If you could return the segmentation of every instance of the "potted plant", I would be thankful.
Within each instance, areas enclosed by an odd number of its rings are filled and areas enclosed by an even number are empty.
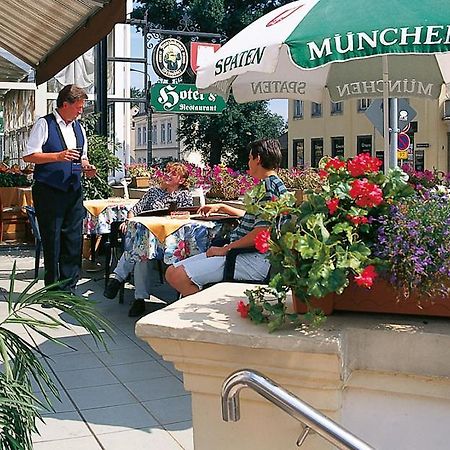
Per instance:
[[[131,178],[131,182],[130,186],[134,188],[145,188],[149,187],[149,182],[151,174],[151,170],[144,164],[130,164],[125,167],[127,176]]]
[[[437,188],[435,193],[424,194],[414,190],[408,182],[408,175],[399,168],[390,169],[386,176],[379,169],[381,161],[364,154],[347,161],[335,158],[321,160],[319,173],[323,181],[322,189],[317,192],[309,192],[306,200],[297,206],[293,195],[288,194],[275,201],[248,207],[249,211],[263,216],[272,223],[270,232],[262,232],[255,241],[256,247],[263,252],[269,251],[269,258],[276,274],[270,284],[272,292],[285,293],[290,289],[306,310],[312,312],[331,296],[336,303],[347,297],[346,304],[339,309],[350,309],[360,301],[362,288],[368,293],[377,291],[378,280],[383,279],[392,289],[394,295],[388,303],[400,307],[407,296],[418,313],[422,311],[423,303],[430,296],[445,297],[448,293],[448,277],[450,240],[449,235],[450,209],[442,207],[446,202],[444,188]],[[275,303],[265,301],[263,295],[253,296],[248,305],[240,306],[241,315],[245,307],[249,316],[261,321],[276,320],[278,325],[288,317],[283,296]],[[399,241],[412,250],[407,257],[397,249]],[[419,261],[433,259],[425,269]],[[412,243],[418,239],[420,243],[413,247]],[[395,308],[390,312],[401,312]],[[400,230],[405,233],[399,237]]]

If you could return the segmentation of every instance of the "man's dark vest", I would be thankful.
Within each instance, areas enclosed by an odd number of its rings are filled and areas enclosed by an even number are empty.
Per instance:
[[[80,187],[81,173],[78,171],[72,171],[72,163],[67,161],[55,162],[35,165],[34,176],[35,180],[53,187],[60,190],[67,191],[70,189],[76,190]],[[43,144],[42,149],[43,153],[60,152],[68,148],[67,146],[53,112],[43,117],[46,120],[48,128],[48,136],[47,141]],[[76,138],[77,148],[83,148],[85,139],[78,121],[74,121],[72,125]]]

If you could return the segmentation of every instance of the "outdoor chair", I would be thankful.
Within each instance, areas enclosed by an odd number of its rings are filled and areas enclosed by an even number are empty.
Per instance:
[[[23,214],[22,208],[17,206],[7,206],[3,204],[2,199],[0,194],[0,242],[3,242],[5,225],[23,225],[25,228],[25,238],[28,239],[30,230],[28,223],[27,216]]]
[[[35,241],[35,263],[34,278],[37,279],[38,277],[40,262],[40,256],[42,245],[40,233],[38,224],[36,214],[34,207],[30,206],[24,206],[28,218]]]

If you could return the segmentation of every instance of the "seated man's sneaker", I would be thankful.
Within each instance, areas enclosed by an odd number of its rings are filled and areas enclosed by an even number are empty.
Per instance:
[[[130,317],[138,317],[144,314],[145,312],[145,300],[143,299],[136,299],[133,303],[128,313],[129,318]]]
[[[110,278],[106,287],[103,294],[106,298],[113,299],[116,297],[122,285],[122,282],[114,278]]]

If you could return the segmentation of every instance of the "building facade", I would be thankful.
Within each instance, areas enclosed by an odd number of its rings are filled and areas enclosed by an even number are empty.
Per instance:
[[[183,146],[178,139],[177,132],[179,125],[179,116],[176,114],[164,114],[152,113],[152,129],[151,133],[152,139],[152,157],[153,161],[178,160],[182,158],[183,150]],[[147,163],[147,116],[144,112],[139,112],[133,116],[131,131],[132,135],[131,145],[133,150],[131,156],[135,163]]]
[[[320,104],[312,102],[299,100],[289,101],[288,121],[289,125],[289,166],[317,167],[319,161],[322,156],[341,156],[347,158],[363,152],[384,159],[384,145],[383,138],[366,116],[365,112],[371,103],[371,99],[361,99],[335,103],[330,101],[327,95],[328,100]],[[450,110],[448,103],[442,100],[433,101],[417,99],[410,99],[409,104],[417,113],[410,125],[404,132],[408,135],[410,144],[407,149],[407,159],[399,161],[411,164],[418,170],[431,169],[435,168],[445,172],[450,171]],[[406,156],[404,152],[401,156]]]

